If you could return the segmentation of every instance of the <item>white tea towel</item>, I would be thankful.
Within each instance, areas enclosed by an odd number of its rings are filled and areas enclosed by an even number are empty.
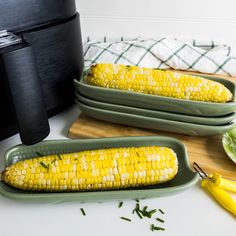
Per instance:
[[[138,38],[136,39],[130,40],[106,41],[90,40],[84,44],[84,51],[85,69],[96,63],[111,63],[142,66],[143,67],[158,68],[162,69],[169,68],[215,74],[222,74],[230,76],[236,76],[236,48],[225,45],[217,44],[213,41],[202,43],[196,40],[186,41],[181,41],[181,40],[162,37],[163,38],[149,39]]]

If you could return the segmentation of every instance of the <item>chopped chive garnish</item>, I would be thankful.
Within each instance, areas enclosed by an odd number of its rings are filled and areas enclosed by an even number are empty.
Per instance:
[[[138,152],[137,151],[136,153],[139,158],[140,156]]]
[[[153,229],[156,230],[160,230],[164,231],[165,229],[161,227],[158,227],[154,226]]]
[[[57,156],[61,161],[62,159],[61,155],[57,154]]]
[[[143,218],[139,211],[136,209],[135,210],[136,214],[138,215],[141,220]]]
[[[45,164],[45,163],[41,161],[40,164],[42,166],[46,169],[50,168],[49,167],[49,164]]]
[[[131,222],[131,219],[124,217],[120,217],[120,219],[125,220]]]
[[[57,160],[55,159],[51,161],[51,165],[52,164]]]
[[[136,202],[139,203],[139,199],[135,199]]]
[[[131,70],[133,68],[129,65],[127,65],[126,68],[127,71]]]
[[[36,152],[36,155],[41,157],[45,156],[41,153],[39,152]]]
[[[86,214],[83,208],[80,208],[82,214],[85,216]]]
[[[154,224],[151,224],[151,231],[155,231],[156,229],[156,231],[160,230],[164,231],[165,229],[161,227],[154,226]]]
[[[139,203],[136,203],[136,208],[134,208],[140,211],[140,207]]]
[[[156,211],[158,210],[154,209],[152,210],[147,213],[152,214],[156,213]]]
[[[159,209],[158,208],[159,212],[162,212],[160,213],[165,214],[163,210]]]
[[[157,211],[156,209],[150,210],[152,211],[147,211],[148,207],[149,206],[145,206],[142,211],[139,212],[145,217],[151,218],[153,214]]]
[[[148,215],[147,208],[149,207],[145,206],[141,211],[140,209],[140,213],[145,217],[149,216]]]
[[[156,218],[156,220],[162,223],[164,223],[164,220],[159,218]]]
[[[146,213],[151,216],[155,213],[156,213],[156,211],[158,210],[154,209],[148,212]]]
[[[119,202],[118,208],[121,208],[123,204],[123,202]]]
[[[149,206],[145,206],[142,211],[145,212],[146,212],[146,211],[148,207]]]
[[[133,209],[132,214],[134,214],[136,210],[137,209]]]
[[[151,231],[154,231],[154,226],[155,228],[154,224],[151,224]]]

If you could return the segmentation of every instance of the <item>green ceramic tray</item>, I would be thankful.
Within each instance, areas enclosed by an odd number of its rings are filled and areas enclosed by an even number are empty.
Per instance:
[[[236,110],[236,98],[235,94],[236,90],[235,87],[236,85],[230,81],[224,79],[216,78],[211,78],[204,76],[209,79],[219,82],[225,85],[232,93],[234,97],[233,102],[223,103],[218,103],[200,102],[180,99],[164,97],[164,96],[151,95],[126,91],[115,89],[111,89],[93,86],[87,84],[83,81],[82,77],[80,81],[74,80],[75,89],[80,93],[85,96],[92,99],[104,102],[108,102],[116,104],[123,105],[148,109],[177,113],[204,116],[223,116],[231,113]],[[89,72],[86,70],[85,74]]]
[[[76,101],[79,108],[83,113],[91,117],[109,122],[132,126],[144,128],[171,132],[196,136],[210,136],[224,133],[234,127],[234,123],[232,123],[225,125],[212,126],[188,123],[163,119],[154,118],[131,114],[124,113],[101,109],[86,105],[80,102]]]
[[[88,98],[76,92],[75,95],[76,99],[86,105],[101,109],[109,110],[131,114],[141,115],[143,116],[157,118],[171,120],[179,121],[183,122],[199,124],[208,125],[222,125],[227,124],[233,121],[236,117],[236,112],[234,112],[228,115],[219,117],[211,117],[193,116],[167,112],[161,111],[150,110],[146,109],[138,108],[127,106],[119,105],[108,103],[101,102],[94,100]]]
[[[130,189],[128,190],[105,191],[62,193],[41,193],[22,191],[18,190],[7,185],[0,181],[0,193],[6,197],[26,201],[36,201],[40,202],[45,201],[55,202],[72,201],[80,201],[80,202],[122,199],[141,199],[172,195],[185,190],[197,182],[198,178],[197,174],[191,171],[188,161],[188,158],[185,146],[181,142],[176,139],[165,137],[159,137],[153,136],[151,137],[130,137],[108,138],[96,139],[68,140],[45,141],[32,146],[26,146],[22,145],[16,146],[7,151],[5,158],[5,166],[6,166],[19,161],[37,156],[37,153],[41,153],[46,155],[50,154],[75,152],[83,150],[101,149],[102,148],[119,147],[142,146],[155,145],[164,146],[172,148],[177,154],[179,165],[179,171],[175,178],[170,181],[163,184],[157,185],[151,187]]]

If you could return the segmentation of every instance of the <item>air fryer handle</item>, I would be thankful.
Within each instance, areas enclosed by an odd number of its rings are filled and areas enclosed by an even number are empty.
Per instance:
[[[5,72],[5,76],[12,99],[13,105],[15,109],[15,113],[18,124],[20,136],[22,143],[29,145],[34,144],[44,139],[49,133],[49,125],[44,100],[42,88],[39,77],[37,69],[33,51],[31,46],[25,43],[20,43],[20,44],[9,47],[3,50],[0,54],[3,65]]]

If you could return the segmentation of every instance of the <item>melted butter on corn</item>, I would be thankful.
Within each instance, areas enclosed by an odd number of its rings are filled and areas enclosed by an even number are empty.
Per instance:
[[[181,99],[209,102],[226,102],[232,100],[233,96],[232,94],[223,84],[197,76],[188,75],[174,72],[140,67],[115,64],[100,63],[92,66],[89,75],[84,78],[88,84],[103,87],[130,91],[163,96]]]
[[[76,153],[66,154],[61,154],[59,160],[57,155],[52,155],[21,161],[11,165],[4,170],[2,174],[2,180],[6,183],[14,187],[25,190],[58,192],[59,191],[78,191],[95,190],[122,189],[131,187],[151,185],[157,184],[171,180],[178,173],[178,163],[176,153],[171,149],[166,147],[150,146],[144,147],[116,148],[88,151],[84,151]]]

